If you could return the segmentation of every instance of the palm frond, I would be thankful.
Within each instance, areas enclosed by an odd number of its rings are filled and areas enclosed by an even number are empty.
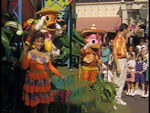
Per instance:
[[[116,94],[116,90],[117,86],[116,84],[105,81],[101,82],[97,81],[99,82],[97,82],[94,84],[92,89],[90,90],[96,93],[100,96],[101,100],[106,101],[104,102],[109,102],[114,103]]]

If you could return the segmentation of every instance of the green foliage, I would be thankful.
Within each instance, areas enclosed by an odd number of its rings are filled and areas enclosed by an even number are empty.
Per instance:
[[[4,49],[4,54],[3,52],[1,59],[2,57],[1,61],[4,57],[7,58],[8,56],[8,52],[10,48],[9,44],[10,40],[11,36],[12,38],[13,33],[10,31],[6,29],[2,28],[1,29],[1,42],[2,46]]]
[[[6,26],[10,27],[12,26],[9,26],[10,22],[14,22],[15,24],[12,25],[17,26],[15,25],[17,20],[11,13],[10,13],[3,11],[1,12],[2,18],[4,21],[2,22],[1,31],[1,40],[2,48],[5,50],[1,50],[5,52],[2,52],[2,56],[1,59],[2,57],[1,61],[4,57],[5,58],[7,59],[8,55],[8,52],[10,49],[9,43],[11,38],[15,32],[11,32],[11,31],[3,27],[5,26],[6,28]]]
[[[105,81],[101,82],[97,81],[99,82],[97,82],[94,84],[92,89],[89,89],[92,91],[98,94],[100,99],[101,100],[107,102],[109,102],[114,103],[116,95],[116,89],[118,86],[116,84]]]
[[[83,103],[81,106],[81,113],[85,113],[88,112],[87,108]]]
[[[16,21],[6,21],[7,22],[3,25],[6,27],[9,26],[7,27],[12,27],[16,29],[18,28],[18,24],[20,24]]]
[[[72,34],[73,36],[72,37],[74,42],[79,44],[80,46],[84,46],[85,45],[83,37],[81,37],[79,32],[75,31],[77,30],[75,29],[72,30]]]
[[[110,110],[106,113],[115,113],[115,111],[114,110]]]
[[[72,19],[75,20],[76,20],[77,16],[77,15],[74,11],[72,14]]]
[[[3,40],[8,40],[6,39],[10,40],[14,33],[9,30],[6,29],[2,27],[1,30],[1,36],[3,37],[0,37],[5,39]]]
[[[60,59],[64,59],[65,57],[69,57],[69,48],[64,48],[61,54],[60,54],[58,58]]]
[[[57,48],[62,49],[63,46],[69,48],[69,39],[68,35],[63,35],[65,36],[55,38],[53,41],[54,44]]]
[[[61,55],[60,53],[59,59],[61,59],[68,58],[70,53],[70,48],[69,50],[70,46],[70,39],[67,34],[61,37],[56,38],[53,42],[57,48],[61,49],[63,48],[65,49],[61,50]],[[72,35],[72,45],[71,43],[72,47],[72,55],[77,56],[81,55],[80,54],[80,47],[82,47],[86,44],[84,44],[84,39],[80,36],[79,32],[78,32],[74,29],[73,28]]]
[[[10,47],[9,46],[9,40],[6,33],[7,30],[3,28],[2,28],[1,32],[2,36],[1,35],[2,45],[6,48]]]
[[[80,54],[80,48],[74,43],[72,43],[72,55],[77,56],[81,55]]]

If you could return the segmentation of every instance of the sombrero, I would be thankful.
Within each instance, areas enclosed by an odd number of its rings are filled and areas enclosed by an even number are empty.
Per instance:
[[[93,33],[105,33],[106,31],[105,30],[97,29],[96,28],[95,24],[91,24],[93,25],[89,28],[91,29],[85,29],[81,31],[81,36],[85,37],[86,36]]]
[[[51,8],[43,8],[39,11],[35,13],[38,15],[39,14],[45,15],[48,14],[60,14],[62,13],[58,11]]]

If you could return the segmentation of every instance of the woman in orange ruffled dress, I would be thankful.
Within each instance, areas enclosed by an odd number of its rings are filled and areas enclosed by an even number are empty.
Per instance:
[[[36,45],[34,46],[36,47],[28,51],[28,47],[24,44],[24,55],[22,61],[22,68],[26,70],[28,69],[28,73],[26,75],[25,83],[23,89],[23,94],[22,98],[24,101],[26,106],[30,106],[31,108],[31,113],[37,113],[37,108],[38,104],[41,104],[42,106],[42,113],[48,113],[48,104],[54,101],[54,99],[51,93],[51,86],[48,77],[49,76],[47,72],[49,69],[55,74],[59,76],[63,79],[65,79],[65,77],[61,76],[61,75],[53,65],[52,65],[50,57],[50,53],[45,51],[44,47],[44,43],[45,37],[40,31],[34,31],[31,35],[32,40],[32,44]]]

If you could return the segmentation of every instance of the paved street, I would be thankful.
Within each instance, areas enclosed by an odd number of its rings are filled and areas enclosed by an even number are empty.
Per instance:
[[[130,113],[149,113],[149,98],[141,98],[141,96],[137,95],[133,97],[129,96],[127,96],[123,94],[123,100],[126,101],[130,110]]]

